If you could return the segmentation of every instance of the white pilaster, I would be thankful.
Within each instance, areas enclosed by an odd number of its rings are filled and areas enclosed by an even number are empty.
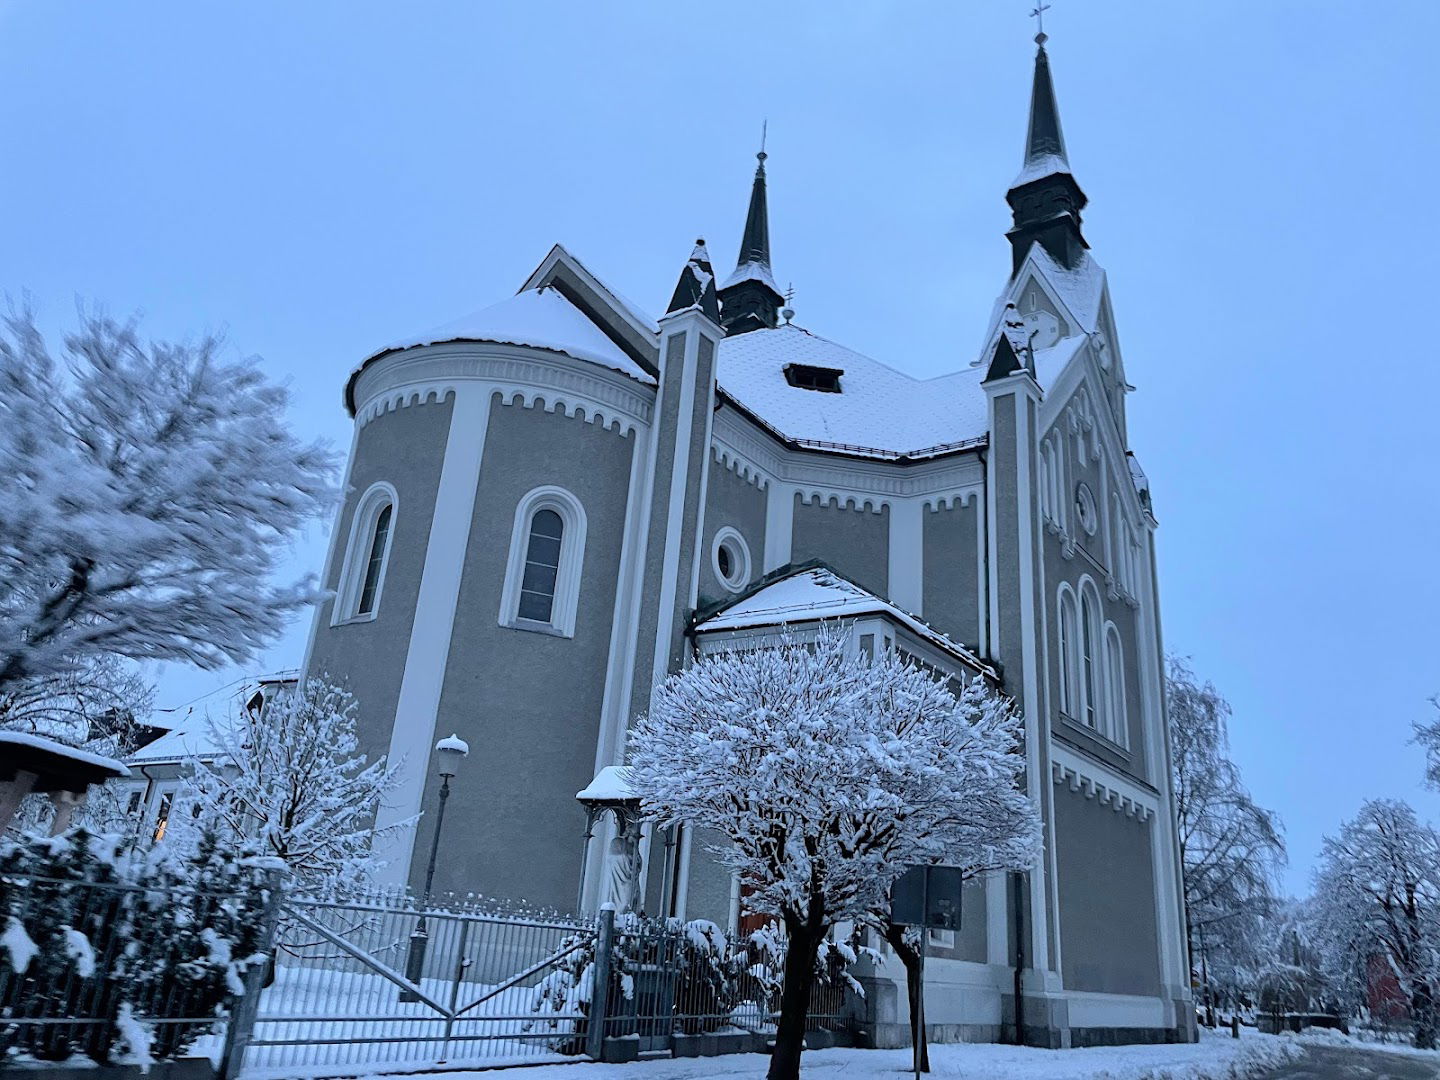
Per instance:
[[[893,499],[889,505],[888,570],[888,592],[890,601],[904,610],[917,615],[922,614],[924,573],[923,558],[924,499]]]
[[[388,755],[389,763],[402,764],[399,783],[377,815],[377,829],[413,817],[421,810],[455,615],[488,424],[493,386],[463,381],[457,385],[444,458],[440,476]],[[406,882],[417,830],[398,829],[379,854],[387,863],[380,876],[386,883]]]
[[[767,485],[766,522],[763,562],[763,572],[768,573],[790,562],[792,554],[795,488],[772,478]]]

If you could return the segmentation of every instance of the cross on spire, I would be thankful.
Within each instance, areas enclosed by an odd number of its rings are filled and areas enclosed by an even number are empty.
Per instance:
[[[1030,16],[1036,19],[1037,33],[1034,40],[1042,46],[1048,38],[1043,29],[1043,15],[1044,11],[1049,10],[1052,5],[1041,2],[1039,2],[1036,7],[1030,12]]]

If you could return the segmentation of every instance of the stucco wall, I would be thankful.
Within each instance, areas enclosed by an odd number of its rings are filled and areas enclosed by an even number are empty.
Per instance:
[[[713,558],[714,539],[719,529],[728,526],[741,534],[749,551],[751,582],[763,574],[766,510],[766,494],[754,483],[743,478],[712,455],[708,480],[704,520],[705,538],[698,554],[700,560],[699,607],[704,608],[710,602],[720,601],[733,595],[716,577]]]
[[[797,493],[795,500],[791,562],[819,559],[831,566],[836,572],[882,597],[887,596],[888,576],[889,515],[888,507],[879,512],[837,506],[834,502],[822,504],[817,501],[806,502]]]
[[[962,506],[957,500],[951,507],[925,511],[923,521],[923,616],[928,623],[957,641],[973,646],[978,646],[980,622],[977,555],[977,519],[979,515],[981,494]]]
[[[1160,993],[1156,906],[1152,860],[1152,831],[1157,819],[1144,822],[1067,786],[1055,786],[1054,829],[1057,841],[1059,916],[1064,986],[1068,989],[1122,994],[1153,995]]]
[[[436,876],[436,890],[474,891],[570,909],[576,902],[584,816],[574,796],[593,776],[622,541],[623,522],[634,439],[576,418],[498,402],[493,400],[437,724],[438,734],[457,733],[471,744],[471,755],[449,801],[445,831],[456,857],[442,860]],[[527,492],[540,485],[557,485],[573,493],[584,507],[587,528],[574,637],[570,638],[499,626],[500,600],[516,506]],[[419,879],[431,834],[429,822],[421,823],[411,879]],[[438,779],[427,777],[425,808],[432,811]]]
[[[453,406],[453,396],[443,401],[411,405],[381,414],[359,430],[344,505],[330,542],[336,546],[325,588],[337,588],[356,503],[375,482],[384,481],[395,487],[398,504],[394,513],[390,553],[375,620],[330,626],[334,599],[323,602],[308,671],[346,686],[356,697],[359,713],[358,732],[361,748],[372,760],[387,753],[403,674]]]

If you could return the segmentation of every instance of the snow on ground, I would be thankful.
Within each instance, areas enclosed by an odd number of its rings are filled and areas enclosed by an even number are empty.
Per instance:
[[[1416,1048],[1408,1042],[1396,1042],[1353,1034],[1348,1036],[1334,1030],[1322,1029],[1308,1029],[1293,1038],[1299,1043],[1312,1045],[1349,1048],[1359,1050],[1370,1050],[1419,1058],[1440,1063],[1440,1050],[1424,1050]]]
[[[987,1044],[931,1045],[931,1060],[933,1077],[968,1077],[982,1080],[1242,1080],[1286,1063],[1303,1053],[1300,1041],[1286,1036],[1235,1040],[1203,1031],[1198,1045],[1141,1045],[1056,1051]],[[704,1058],[655,1060],[618,1065],[585,1064],[526,1068],[522,1080],[695,1080],[712,1077],[759,1078],[764,1076],[769,1058],[750,1054]],[[869,1050],[835,1049],[805,1053],[801,1073],[808,1080],[891,1078],[909,1074],[910,1050]],[[447,1073],[449,1080],[496,1080],[493,1073]]]

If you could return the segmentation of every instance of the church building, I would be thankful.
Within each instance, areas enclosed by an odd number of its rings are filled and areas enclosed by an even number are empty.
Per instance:
[[[567,249],[555,246],[511,298],[431,331],[399,339],[362,360],[343,388],[355,433],[323,583],[334,594],[318,610],[303,669],[345,684],[359,700],[364,748],[404,766],[383,821],[428,814],[388,852],[391,880],[418,884],[424,873],[438,785],[434,742],[457,733],[472,750],[449,800],[435,889],[592,910],[614,897],[617,853],[631,843],[635,905],[644,912],[747,926],[742,890],[691,830],[664,833],[594,809],[624,759],[626,731],[660,681],[702,654],[841,624],[858,652],[894,648],[946,678],[985,678],[1023,711],[1027,786],[1044,819],[1044,859],[1026,875],[999,874],[967,885],[961,930],[930,931],[926,1017],[940,1039],[1013,1039],[1017,1017],[1027,1042],[1055,1046],[1194,1038],[1165,713],[1151,490],[1126,437],[1127,378],[1106,280],[1081,227],[1086,197],[1068,162],[1043,34],[1038,43],[1023,163],[1005,196],[1014,214],[1000,291],[977,353],[958,352],[952,374],[920,380],[794,323],[772,268],[764,152],[760,153],[736,268],[722,277],[699,242],[658,319],[628,300]],[[892,956],[866,977],[868,1022],[881,1045],[907,1039],[903,970]]]

